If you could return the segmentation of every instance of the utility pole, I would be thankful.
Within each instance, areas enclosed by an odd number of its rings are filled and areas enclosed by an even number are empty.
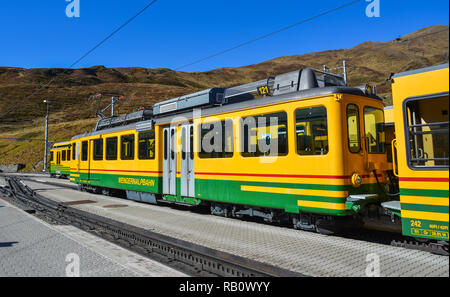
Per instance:
[[[343,72],[345,84],[347,84],[347,77],[346,64],[346,60],[343,60]]]
[[[111,117],[114,117],[114,106],[116,102],[116,100],[114,96],[113,96],[111,100]]]
[[[50,100],[44,100],[43,102],[47,104],[47,110],[45,122],[45,147],[44,164],[43,171],[46,172],[47,170],[47,165],[48,147],[48,130],[49,112],[49,108]]]

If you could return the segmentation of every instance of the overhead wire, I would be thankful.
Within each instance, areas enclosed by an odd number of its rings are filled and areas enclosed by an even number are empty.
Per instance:
[[[328,10],[318,14],[306,19],[300,21],[277,30],[263,35],[258,37],[251,40],[246,41],[237,45],[202,58],[199,59],[187,64],[174,68],[174,70],[179,70],[199,63],[226,53],[266,38],[276,34],[316,19],[332,13],[350,6],[362,1],[363,0],[354,0],[338,7]]]
[[[90,54],[111,38],[140,15],[143,13],[154,4],[159,0],[153,0],[148,3],[143,9],[139,10],[136,14],[121,25],[111,33],[80,57],[71,64],[68,68],[72,68],[80,62]],[[30,95],[25,97],[23,100],[24,101],[34,96],[44,89],[50,86],[55,80],[59,74],[57,74],[44,85],[35,91]],[[0,118],[5,116],[17,108],[16,104],[7,111],[1,114],[0,113]]]

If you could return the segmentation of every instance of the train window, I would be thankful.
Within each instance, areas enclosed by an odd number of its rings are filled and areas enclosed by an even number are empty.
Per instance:
[[[181,130],[181,148],[182,148],[181,152],[182,160],[186,160],[186,155],[187,151],[186,144],[186,127],[182,127]]]
[[[93,160],[99,161],[97,160],[103,160],[103,139],[97,139],[93,141]]]
[[[274,156],[284,156],[288,154],[287,120],[287,116],[286,112],[278,112],[280,113],[267,114],[248,117],[241,120],[241,132],[242,140],[241,144],[242,156],[247,157]]]
[[[139,133],[138,154],[139,159],[143,160],[148,159],[155,159],[155,133],[156,132],[152,131],[151,132]]]
[[[449,168],[449,122],[448,107],[449,97],[440,95],[432,98],[421,98],[406,101],[406,127],[407,149],[409,166],[413,168]]]
[[[224,121],[205,123],[199,125],[200,137],[200,147],[199,158],[232,158],[234,150],[233,139],[233,121],[228,119]],[[193,129],[190,132],[191,142],[193,138]]]
[[[72,145],[72,160],[75,160],[76,158],[76,146],[74,142]]]
[[[82,143],[81,156],[81,160],[83,161],[87,161],[88,159],[88,141],[83,141]]]
[[[57,152],[57,157],[56,164],[58,164],[59,165],[61,161],[61,157],[60,152]]]
[[[190,133],[190,159],[193,160],[194,160],[194,131],[193,126],[190,126],[189,135]]]
[[[121,137],[121,159],[124,160],[134,160],[135,135],[133,134],[129,134],[131,135],[125,135]]]
[[[176,142],[175,132],[175,128],[171,128],[170,141],[171,141],[170,150],[170,159],[173,160],[175,159],[175,152],[177,143]]]
[[[62,150],[62,159],[61,157],[62,161],[66,161],[66,150]]]
[[[52,162],[54,158],[54,152],[50,152],[50,162]]]
[[[163,134],[164,140],[164,160],[167,160],[168,156],[168,134],[167,130],[164,130],[164,136]]]
[[[385,154],[385,133],[384,112],[383,110],[371,107],[365,107],[364,110],[365,139],[366,148],[369,154]]]
[[[348,140],[348,144],[350,152],[355,153],[359,153],[361,148],[360,134],[359,113],[358,106],[353,104],[349,104],[347,107],[347,124]]]
[[[296,129],[297,151],[298,155],[325,155],[329,152],[328,138],[327,115],[327,109],[323,106],[318,107],[313,107],[296,110]]]
[[[117,150],[118,144],[117,146],[118,140],[118,138],[116,137],[106,138],[106,160],[117,160]]]
[[[66,157],[67,161],[70,161],[71,152],[70,149],[68,150],[67,151]]]

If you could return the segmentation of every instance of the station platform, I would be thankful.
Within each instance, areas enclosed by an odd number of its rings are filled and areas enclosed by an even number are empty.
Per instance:
[[[0,277],[107,277],[134,277],[151,276],[158,277],[185,276],[183,273],[122,248],[72,226],[50,224],[0,199]]]
[[[68,185],[75,186],[68,181],[39,177],[39,181],[23,180],[26,184],[41,195],[58,202],[75,202],[70,206],[85,211],[199,245],[225,252],[310,276],[343,277],[367,276],[366,271],[374,256],[379,260],[380,277],[422,277],[426,276],[439,277],[449,277],[449,258],[417,250],[413,250],[360,240],[324,235],[256,222],[214,216],[175,207],[145,204],[123,199],[81,192],[63,186]],[[85,201],[90,199],[91,203],[77,204],[76,201]]]

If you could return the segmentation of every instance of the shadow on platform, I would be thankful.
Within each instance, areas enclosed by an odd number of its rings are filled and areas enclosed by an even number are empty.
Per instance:
[[[18,242],[0,242],[0,248],[5,247],[11,247],[15,244],[18,244]]]

